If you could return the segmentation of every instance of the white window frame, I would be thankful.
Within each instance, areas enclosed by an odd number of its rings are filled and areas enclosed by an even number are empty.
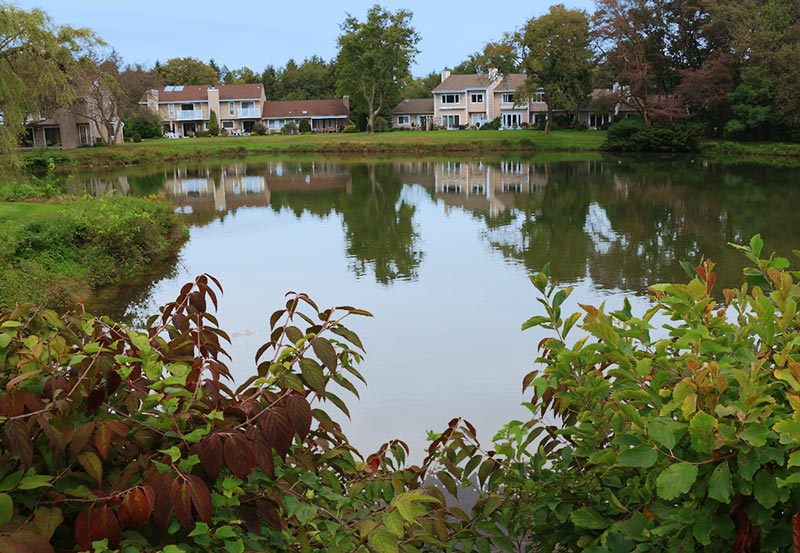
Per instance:
[[[460,94],[443,94],[441,98],[441,103],[444,105],[460,104]]]
[[[472,93],[470,97],[470,99],[471,103],[476,104],[483,104],[484,102],[484,97],[483,93]]]
[[[181,111],[195,111],[195,107],[194,103],[190,103],[186,102],[188,103],[181,103],[180,105],[181,107]],[[187,106],[189,106],[188,110]]]
[[[235,115],[236,113],[236,109],[235,102],[228,102],[228,114],[231,115]]]
[[[446,114],[441,116],[441,126],[448,129],[457,129],[461,125],[460,118],[460,114]]]
[[[79,138],[79,143],[82,145],[91,145],[91,131],[89,123],[82,123],[77,125]]]
[[[175,118],[175,104],[173,103],[169,103],[167,107],[168,113],[168,118],[172,119]]]
[[[502,102],[504,103],[508,103],[512,104],[515,102],[514,97],[514,93],[512,92],[507,92],[502,94]]]
[[[410,125],[411,121],[411,119],[410,115],[398,115],[397,118],[397,124],[400,125],[405,126]]]
[[[223,120],[221,123],[221,127],[229,130],[235,128],[235,122],[230,120]]]
[[[252,109],[255,107],[255,103],[251,101],[247,102],[242,101],[241,104],[241,109],[243,110],[248,109]]]

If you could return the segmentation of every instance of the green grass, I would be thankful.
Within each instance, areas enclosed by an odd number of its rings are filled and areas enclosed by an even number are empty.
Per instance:
[[[153,266],[173,256],[186,239],[186,229],[168,201],[136,198],[115,197],[111,198],[62,198],[48,202],[0,202],[0,312],[23,302],[31,302],[53,308],[64,308],[89,299],[95,291],[149,272]]]
[[[742,142],[720,141],[714,141],[703,144],[702,149],[703,153],[710,155],[727,156],[747,156],[800,157],[800,144],[791,143],[769,142]]]
[[[466,152],[472,153],[522,151],[528,152],[551,151],[561,152],[600,151],[607,134],[601,131],[555,131],[549,136],[540,131],[517,130],[513,131],[450,131],[335,134],[282,135],[181,139],[177,140],[153,139],[137,143],[127,143],[113,147],[98,147],[59,151],[46,151],[38,150],[26,153],[26,158],[32,166],[43,166],[49,157],[53,157],[60,168],[79,167],[101,167],[143,164],[218,157],[236,157],[258,154],[310,153],[363,154],[387,153],[404,154],[428,154]]]

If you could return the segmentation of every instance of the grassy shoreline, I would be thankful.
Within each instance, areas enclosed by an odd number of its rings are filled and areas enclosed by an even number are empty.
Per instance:
[[[217,157],[228,158],[262,154],[412,154],[514,152],[600,152],[607,135],[602,131],[557,131],[548,136],[539,131],[439,131],[435,132],[400,132],[371,134],[314,134],[287,136],[281,135],[182,139],[176,140],[152,139],[137,143],[127,143],[113,147],[80,148],[73,150],[34,150],[24,153],[24,159],[34,168],[46,166],[47,160],[52,158],[59,169],[125,166],[161,162],[196,160]]]

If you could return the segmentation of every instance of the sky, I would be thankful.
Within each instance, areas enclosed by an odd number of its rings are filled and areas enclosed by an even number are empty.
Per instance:
[[[375,1],[345,0],[310,1],[238,0],[231,4],[217,0],[10,0],[13,5],[26,10],[38,8],[47,12],[55,24],[89,28],[120,53],[126,63],[140,63],[150,66],[157,60],[162,62],[175,57],[195,57],[207,62],[212,58],[220,65],[233,69],[247,66],[258,72],[270,65],[280,68],[291,58],[298,62],[315,54],[329,61],[336,56],[340,26],[348,14],[362,21]],[[567,7],[593,11],[594,0],[503,0],[496,4],[491,0],[384,0],[377,3],[390,10],[406,9],[413,12],[412,24],[421,37],[418,47],[420,51],[412,68],[415,77],[456,65],[491,41],[521,26],[527,19],[545,14],[551,4],[562,3]]]

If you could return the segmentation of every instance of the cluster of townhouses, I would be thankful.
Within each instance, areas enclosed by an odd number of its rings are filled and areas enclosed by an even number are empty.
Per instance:
[[[529,98],[521,98],[516,92],[524,85],[526,78],[525,74],[512,74],[502,77],[495,74],[453,74],[449,71],[444,71],[441,76],[441,82],[432,92],[433,98],[405,100],[393,109],[393,124],[394,128],[417,129],[429,129],[435,127],[447,129],[479,128],[487,122],[499,119],[501,129],[513,129],[538,125],[547,118],[547,105],[542,91]],[[633,109],[616,100],[616,91],[609,89],[594,89],[585,107],[576,114],[579,124],[586,128],[597,129],[611,122],[613,118],[635,113]],[[555,109],[555,115],[565,114],[564,109]]]
[[[139,101],[141,106],[159,114],[165,136],[172,138],[191,137],[208,130],[213,110],[222,135],[249,135],[257,124],[263,124],[270,133],[278,133],[290,122],[298,127],[306,119],[313,132],[339,132],[351,122],[348,96],[338,99],[283,101],[266,100],[262,84],[207,85],[168,86],[147,91]],[[495,74],[453,74],[445,70],[441,76],[441,82],[432,92],[432,98],[403,100],[392,111],[393,128],[414,130],[479,128],[488,122],[499,118],[501,128],[512,129],[538,125],[546,119],[547,108],[542,92],[526,99],[518,96],[517,91],[525,82],[525,74],[512,74],[501,77]],[[66,148],[92,144],[107,139],[96,125],[61,110],[55,116],[28,121],[24,146],[58,146]],[[615,100],[616,92],[609,89],[595,89],[586,107],[576,114],[580,125],[590,129],[600,128],[612,120],[633,113],[633,109]],[[565,113],[563,109],[554,111],[557,115]]]

